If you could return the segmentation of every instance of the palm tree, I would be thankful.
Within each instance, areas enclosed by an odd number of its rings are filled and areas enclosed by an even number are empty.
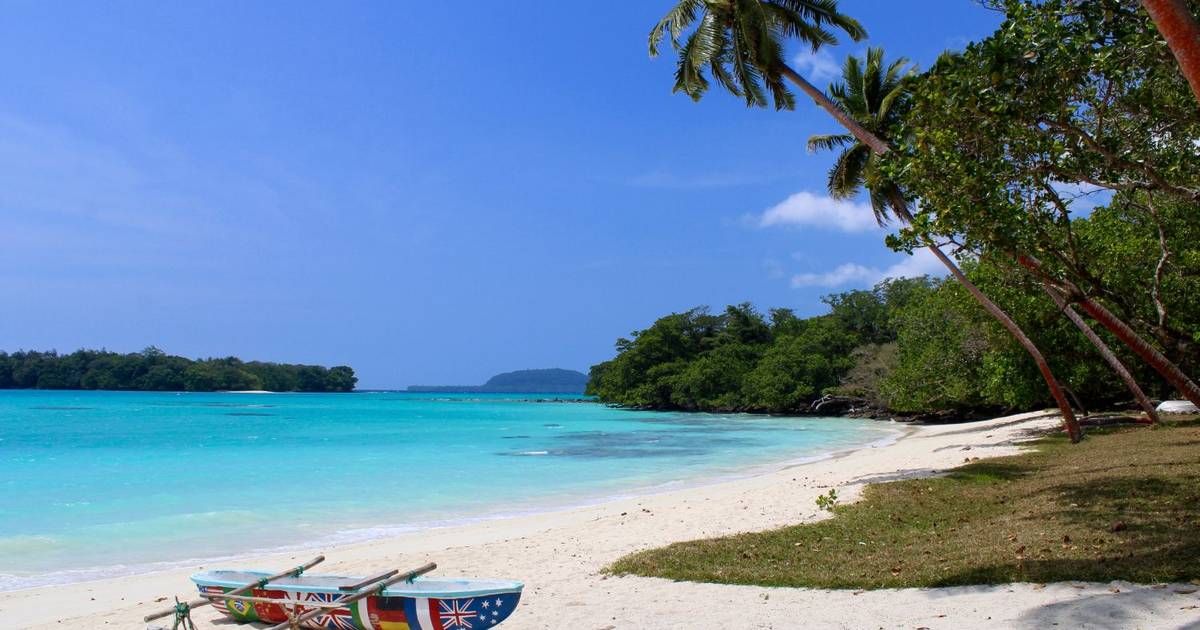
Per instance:
[[[908,60],[902,57],[885,66],[882,48],[869,48],[864,59],[853,56],[848,57],[843,67],[842,82],[832,84],[828,90],[835,103],[872,133],[883,138],[900,123],[900,106],[908,94],[908,81],[914,74]],[[866,188],[877,220],[883,226],[891,213],[902,217],[908,214],[905,196],[896,183],[879,170],[879,156],[849,134],[812,135],[808,141],[809,151],[842,149],[829,173],[828,188],[833,198],[852,198]],[[1064,314],[1084,335],[1121,379],[1152,422],[1158,422],[1154,407],[1125,366],[1104,342],[1060,295],[1043,282],[1044,290]]]
[[[710,71],[717,83],[730,92],[745,99],[748,106],[764,106],[768,103],[763,86],[770,90],[776,109],[794,109],[794,98],[783,83],[784,78],[794,83],[875,155],[882,155],[889,150],[888,145],[785,63],[783,37],[793,36],[810,45],[814,51],[823,45],[836,43],[836,38],[825,26],[837,27],[856,40],[866,36],[858,22],[837,12],[837,0],[680,0],[650,32],[650,55],[657,56],[659,43],[668,35],[678,54],[675,89],[699,100],[710,86],[704,71]],[[1041,353],[1014,321],[968,280],[955,263],[930,241],[928,248],[985,309],[1000,321],[1034,359],[1063,416],[1064,425],[1073,442],[1081,439],[1082,433],[1069,402]],[[901,196],[891,206],[899,219],[908,222],[912,218]],[[694,23],[694,28],[682,43],[680,38]]]
[[[882,48],[873,47],[868,49],[865,59],[849,56],[843,65],[843,81],[829,85],[829,92],[836,106],[874,135],[882,137],[887,129],[895,129],[900,122],[901,103],[908,95],[907,83],[915,72],[906,58],[901,57],[885,67]],[[900,216],[908,212],[902,193],[892,179],[883,176],[879,168],[880,155],[848,133],[810,136],[807,144],[809,151],[842,149],[829,173],[828,188],[833,197],[839,199],[852,198],[866,188],[877,222],[884,226],[893,214]]]
[[[1183,74],[1188,81],[1195,98],[1200,102],[1200,26],[1190,11],[1186,0],[1142,0],[1142,4],[1147,10],[1160,33],[1164,38],[1175,57]]]
[[[776,109],[794,109],[796,101],[783,80],[792,82],[842,125],[858,137],[868,138],[866,144],[883,153],[888,147],[877,139],[871,140],[851,117],[831,103],[825,95],[786,63],[783,37],[795,37],[815,51],[824,45],[836,44],[838,40],[828,27],[837,28],[856,42],[866,37],[866,30],[855,20],[837,12],[837,0],[680,0],[651,30],[649,38],[650,57],[658,56],[660,43],[668,37],[679,55],[674,91],[684,93],[698,101],[711,86],[704,72],[709,71],[720,86],[745,100],[748,106],[768,105],[768,91]],[[694,25],[684,41],[679,38]]]

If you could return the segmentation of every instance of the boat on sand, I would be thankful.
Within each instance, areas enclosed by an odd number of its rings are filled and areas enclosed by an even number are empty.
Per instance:
[[[321,614],[307,621],[303,627],[344,630],[449,630],[490,628],[504,620],[513,612],[520,598],[522,583],[510,581],[455,579],[415,579],[411,582],[392,585],[377,593],[340,606],[341,601],[354,593],[339,588],[360,582],[364,578],[327,575],[306,575],[276,580],[262,588],[251,589],[252,596],[266,601],[228,599],[214,602],[214,607],[241,622],[287,623],[289,608],[293,608],[298,616],[321,607]],[[215,570],[191,576],[203,595],[227,593],[244,584],[257,581],[268,576],[266,572]]]
[[[147,621],[174,613],[177,621],[195,607],[208,604],[237,621],[273,624],[272,629],[301,628],[344,630],[477,630],[495,627],[510,616],[520,600],[523,583],[510,580],[420,577],[437,567],[431,563],[415,570],[403,573],[395,569],[368,577],[304,574],[304,570],[324,559],[320,558],[280,574],[246,570],[209,570],[190,576],[200,592],[200,600],[177,604],[175,608],[147,617]]]

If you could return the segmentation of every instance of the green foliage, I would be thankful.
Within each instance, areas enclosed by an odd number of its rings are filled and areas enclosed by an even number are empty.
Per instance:
[[[357,379],[349,366],[339,366],[328,369],[323,367],[256,362],[245,363],[234,357],[198,360],[168,355],[151,346],[140,353],[121,354],[104,351],[82,350],[66,355],[49,352],[20,351],[9,354],[0,351],[0,388],[177,391],[251,390],[325,392],[353,391]]]
[[[786,309],[772,310],[769,320],[746,304],[728,307],[721,315],[712,315],[703,307],[662,317],[651,326],[617,342],[617,357],[592,368],[587,392],[607,402],[633,406],[666,409],[792,412],[808,410],[810,403],[838,384],[854,366],[853,353],[856,347],[896,340],[895,306],[907,303],[915,290],[928,284],[925,279],[887,281],[869,291],[853,291],[826,297],[831,313],[802,320]]]
[[[807,412],[814,401],[827,394],[856,398],[881,413],[917,415],[939,412],[965,413],[1028,410],[1054,405],[1031,358],[961,285],[952,280],[911,279],[885,282],[869,291],[850,291],[825,297],[830,313],[802,320],[786,309],[775,309],[767,319],[746,305],[731,307],[720,316],[698,309],[661,318],[650,327],[618,342],[618,356],[593,368],[588,391],[606,402],[659,409],[734,410],[785,413]],[[963,261],[966,275],[1022,326],[1039,347],[1051,349],[1046,358],[1064,386],[1092,409],[1126,403],[1131,397],[1092,346],[1028,277],[992,259]],[[1110,206],[1095,209],[1091,217],[1075,220],[1079,247],[1092,250],[1107,283],[1120,289],[1122,304],[1143,319],[1156,317],[1150,291],[1145,289],[1160,259],[1155,223],[1125,219],[1121,195]],[[1200,222],[1182,206],[1162,205],[1158,213],[1171,236],[1167,238],[1171,254],[1160,292],[1170,324],[1193,335],[1200,329],[1199,278],[1189,271],[1200,258]],[[1106,332],[1098,331],[1151,397],[1167,397],[1172,392],[1165,382]],[[1174,344],[1174,355],[1189,358],[1196,344]],[[1197,365],[1189,359],[1180,363],[1186,368]]]
[[[893,170],[909,190],[922,198],[925,221],[907,236],[929,233],[965,238],[968,246],[1047,254],[1067,250],[1064,204],[1070,207],[1071,195],[1062,193],[1061,184],[1082,184],[1110,190],[1148,190],[1196,203],[1200,168],[1195,142],[1200,136],[1200,117],[1185,81],[1151,20],[1136,4],[1112,0],[1085,2],[1051,0],[1039,3],[1003,2],[1008,18],[991,37],[970,45],[961,55],[946,56],[918,80]]]
[[[705,73],[710,73],[720,87],[745,100],[748,106],[765,106],[771,99],[777,109],[794,109],[795,99],[785,84],[783,72],[786,67],[785,38],[794,37],[815,50],[823,45],[838,43],[830,27],[842,31],[856,41],[866,37],[865,29],[852,18],[838,13],[836,0],[680,0],[650,31],[649,48],[651,56],[657,56],[661,42],[667,38],[678,54],[674,92],[682,92],[698,101],[711,86]]]
[[[818,509],[832,512],[839,500],[836,489],[830,489],[828,493],[817,496],[815,500]]]
[[[1086,220],[1076,220],[1073,225],[1077,249],[1091,262],[1090,271],[1097,277],[1094,284],[1105,288],[1104,301],[1150,339],[1157,340],[1165,355],[1188,371],[1200,369],[1200,273],[1200,204],[1185,203],[1143,193],[1118,193],[1108,206],[1096,208]]]
[[[1148,15],[1137,4],[1118,0],[1026,2],[1007,0],[995,3],[1006,11],[1006,21],[989,37],[968,46],[961,54],[947,55],[915,82],[891,151],[881,167],[919,208],[912,224],[888,241],[894,248],[912,250],[930,239],[955,242],[977,255],[1006,262],[1018,255],[1037,256],[1051,276],[1071,281],[1123,319],[1177,363],[1197,366],[1195,315],[1198,311],[1189,277],[1197,262],[1183,254],[1169,256],[1162,274],[1156,279],[1159,249],[1157,224],[1161,224],[1171,251],[1194,248],[1200,203],[1200,113],[1175,61]],[[1185,318],[1161,317],[1144,293],[1156,285],[1168,310]],[[1108,205],[1091,217],[1094,204]]]
[[[913,292],[896,312],[898,359],[879,381],[884,407],[903,413],[922,413],[938,410],[1021,410],[1053,404],[1031,359],[996,321],[986,315],[961,285],[946,279]],[[1062,384],[1093,409],[1128,401],[1130,395],[1082,335],[1043,294],[1040,287],[1007,266],[989,259],[966,264],[967,275],[1013,317],[1040,347],[1054,349],[1046,357]],[[1098,332],[1151,396],[1165,397],[1171,392],[1161,378],[1102,330]],[[1150,264],[1158,256],[1153,250],[1113,260],[1113,264]],[[1130,285],[1130,299],[1142,309],[1151,308],[1148,292]],[[1196,316],[1196,310],[1181,309],[1175,315],[1190,320]]]
[[[880,391],[889,408],[904,413],[918,413],[942,409],[970,409],[983,407],[986,403],[980,387],[985,377],[981,372],[982,358],[989,348],[986,332],[988,323],[986,314],[970,301],[970,296],[958,284],[942,281],[931,284],[920,296],[912,296],[905,306],[897,310],[897,344],[899,355],[897,365],[880,383]]]
[[[849,56],[844,64],[842,81],[830,85],[829,93],[835,104],[868,131],[881,138],[889,138],[901,124],[901,115],[907,109],[908,87],[913,75],[907,59],[901,58],[885,65],[882,48],[869,48],[864,58]],[[876,219],[881,225],[887,223],[890,215],[898,210],[903,217],[908,211],[895,206],[904,199],[897,185],[880,168],[881,159],[871,148],[848,133],[811,136],[808,140],[808,150],[841,150],[828,175],[828,189],[834,198],[852,198],[866,187]]]
[[[842,378],[841,384],[831,392],[838,395],[865,400],[868,405],[877,409],[888,409],[890,404],[883,394],[883,384],[899,365],[899,346],[896,341],[880,344],[865,344],[855,349],[848,358],[853,365]]]

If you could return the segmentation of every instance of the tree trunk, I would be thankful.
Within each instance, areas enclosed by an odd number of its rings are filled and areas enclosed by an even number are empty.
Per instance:
[[[885,154],[889,149],[888,145],[881,139],[863,127],[843,110],[834,103],[821,91],[784,63],[780,69],[782,74],[813,99],[817,104],[834,118],[857,139],[878,154]]]
[[[1187,80],[1196,99],[1200,103],[1200,27],[1189,10],[1187,0],[1141,0],[1146,9],[1177,60],[1182,73]]]
[[[1090,414],[1090,413],[1076,392],[1071,387],[1065,387],[1063,388],[1074,402],[1081,415],[1087,418]]]
[[[1058,382],[1041,352],[1016,323],[999,307],[993,302],[965,276],[955,263],[934,244],[930,244],[928,248],[983,307],[986,311],[999,321],[1026,351],[1030,354],[1042,375],[1063,416],[1063,423],[1072,443],[1078,443],[1082,437],[1082,431],[1076,419],[1071,406]],[[912,218],[905,209],[903,219],[907,221]]]
[[[1103,306],[1083,293],[1073,282],[1051,278],[1044,270],[1037,259],[1027,255],[1017,255],[1018,262],[1035,273],[1042,279],[1062,288],[1071,300],[1079,303],[1088,314],[1106,328],[1157,371],[1169,382],[1176,387],[1187,400],[1200,407],[1200,388],[1177,366],[1139,336],[1126,324]]]
[[[1091,328],[1065,299],[1052,289],[1043,281],[1042,285],[1044,290],[1051,298],[1058,307],[1086,337],[1109,365],[1119,376],[1135,400],[1142,408],[1152,423],[1159,423],[1159,419],[1153,405],[1126,367],[1115,355],[1107,345]]]
[[[955,263],[946,256],[936,245],[931,243],[928,248],[983,307],[986,311],[998,320],[1033,358],[1062,414],[1064,426],[1072,442],[1078,442],[1082,437],[1082,431],[1075,417],[1070,404],[1040,351],[1013,320],[967,279]],[[781,73],[815,101],[822,108],[832,116],[857,139],[877,154],[887,153],[889,149],[887,143],[861,125],[829,99],[825,94],[785,64],[781,68]],[[911,223],[912,218],[902,197],[893,202],[898,217],[907,223]]]

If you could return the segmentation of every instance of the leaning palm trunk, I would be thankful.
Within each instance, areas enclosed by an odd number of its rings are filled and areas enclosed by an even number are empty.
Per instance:
[[[988,313],[998,320],[1030,355],[1034,360],[1062,414],[1065,428],[1072,442],[1078,442],[1082,437],[1082,432],[1069,402],[1041,352],[1017,324],[966,277],[954,262],[931,242],[927,247],[959,282],[963,285]],[[780,73],[796,85],[860,141],[879,155],[889,151],[888,145],[880,138],[866,129],[835,104],[821,91],[785,64],[781,64]],[[912,218],[903,199],[898,199],[894,202],[896,213],[901,220],[910,223]]]
[[[1141,0],[1146,9],[1177,60],[1183,75],[1187,80],[1196,99],[1200,102],[1200,27],[1188,7],[1187,0]]]
[[[1073,281],[1051,278],[1036,258],[1025,255],[1018,255],[1017,259],[1020,264],[1035,273],[1042,279],[1049,282],[1062,289],[1071,301],[1076,302],[1093,318],[1111,332],[1129,348],[1163,376],[1168,382],[1175,386],[1186,399],[1200,407],[1200,388],[1176,365],[1143,339],[1124,322],[1105,307],[1088,296]]]
[[[1042,282],[1043,289],[1048,294],[1058,307],[1085,336],[1097,350],[1102,357],[1117,374],[1121,379],[1130,393],[1142,408],[1151,422],[1156,424],[1160,421],[1153,405],[1126,367],[1115,355],[1108,346],[1061,295],[1051,288],[1048,283]]]
[[[803,92],[811,97],[817,104],[834,118],[857,139],[869,147],[877,154],[885,154],[889,149],[888,145],[881,139],[863,127],[843,110],[831,101],[824,93],[784,63],[780,69],[781,74],[800,88]]]
[[[1062,414],[1064,426],[1072,442],[1078,442],[1082,437],[1082,432],[1068,400],[1043,355],[1034,343],[1008,315],[969,280],[957,265],[935,245],[931,243],[927,247],[983,307],[986,311],[999,321],[1027,352],[1033,359],[1046,383]],[[898,209],[898,213],[907,223],[911,218],[906,209],[901,213]]]

